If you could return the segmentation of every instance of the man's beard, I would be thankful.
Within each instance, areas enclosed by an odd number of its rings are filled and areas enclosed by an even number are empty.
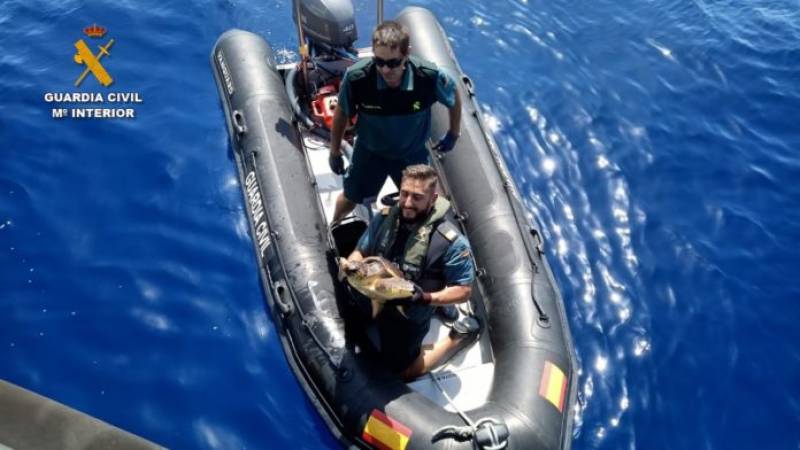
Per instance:
[[[428,211],[417,212],[416,216],[412,219],[406,218],[402,211],[400,215],[400,222],[404,225],[408,226],[417,224],[424,221],[430,213],[430,209],[426,210]]]

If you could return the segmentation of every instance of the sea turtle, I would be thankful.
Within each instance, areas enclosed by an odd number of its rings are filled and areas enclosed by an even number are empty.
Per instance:
[[[347,279],[348,283],[356,290],[372,300],[373,317],[377,315],[383,307],[384,303],[388,301],[407,298],[414,294],[414,283],[405,279],[403,274],[396,265],[382,257],[372,256],[358,261],[350,261],[344,258],[339,258],[339,280]]]

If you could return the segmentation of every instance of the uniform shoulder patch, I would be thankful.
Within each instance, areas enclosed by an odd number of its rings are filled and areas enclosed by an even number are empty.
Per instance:
[[[345,76],[348,81],[354,81],[359,80],[365,78],[369,69],[371,63],[371,59],[365,58],[358,61],[349,67],[346,72]]]
[[[448,222],[443,222],[437,229],[449,242],[453,242],[459,235],[457,228],[452,224]]]

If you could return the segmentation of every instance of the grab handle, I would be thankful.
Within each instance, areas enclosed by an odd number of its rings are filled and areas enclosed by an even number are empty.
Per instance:
[[[239,110],[234,110],[232,113],[232,120],[233,126],[237,133],[237,135],[242,135],[246,133],[247,129],[244,118],[244,114]]]
[[[463,82],[470,97],[474,97],[475,93],[474,85],[472,81],[468,76],[464,75],[462,77],[462,82]]]
[[[279,309],[284,317],[289,316],[293,311],[293,306],[290,300],[286,298],[287,288],[285,282],[281,280],[274,283],[274,289],[275,301]]]

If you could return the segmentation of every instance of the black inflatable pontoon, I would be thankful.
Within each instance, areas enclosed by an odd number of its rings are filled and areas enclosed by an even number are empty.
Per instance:
[[[347,331],[339,309],[348,292],[336,282],[335,256],[347,256],[365,227],[372,208],[361,206],[354,217],[331,230],[328,225],[336,196],[341,190],[341,180],[327,169],[328,145],[323,125],[308,116],[309,86],[322,86],[351,62],[356,51],[349,45],[356,40],[351,8],[339,1],[315,0],[298,5],[312,50],[303,71],[297,63],[278,65],[268,44],[256,34],[233,29],[220,36],[211,56],[241,182],[264,289],[289,362],[301,385],[335,436],[347,447],[390,449],[570,449],[573,408],[575,397],[575,358],[563,304],[541,247],[541,236],[525,210],[490,134],[484,129],[471,82],[460,70],[441,26],[428,10],[409,6],[395,18],[410,30],[413,53],[456,74],[462,102],[462,134],[454,151],[432,157],[441,176],[444,194],[450,199],[463,232],[470,240],[478,272],[472,298],[463,311],[474,314],[486,325],[480,339],[433,373],[407,384],[362,355]],[[440,136],[447,128],[447,112],[441,105],[434,106],[432,136]],[[448,330],[435,319],[426,342],[434,342]],[[327,17],[326,33],[315,33],[314,23]],[[336,4],[321,18],[319,4]]]

